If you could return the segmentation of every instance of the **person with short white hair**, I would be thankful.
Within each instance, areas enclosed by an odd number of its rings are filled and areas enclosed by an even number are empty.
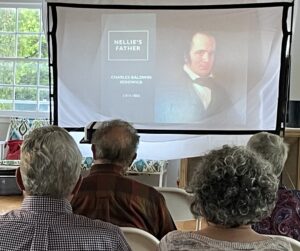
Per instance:
[[[73,214],[71,205],[69,201],[77,192],[81,184],[82,178],[80,177],[82,156],[75,141],[65,129],[55,126],[48,126],[33,130],[25,139],[21,148],[21,157],[20,166],[16,173],[17,182],[25,197],[20,208],[12,211],[0,216],[0,250],[104,250],[131,250],[121,231],[117,226],[98,220],[92,220],[83,216]]]

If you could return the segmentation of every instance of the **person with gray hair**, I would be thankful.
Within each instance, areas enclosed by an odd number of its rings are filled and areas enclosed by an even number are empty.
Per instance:
[[[127,122],[122,120],[112,120],[102,122],[92,136],[92,148],[94,164],[91,168],[89,175],[83,179],[83,183],[78,193],[71,202],[74,212],[81,214],[94,219],[100,219],[124,227],[136,227],[144,230],[150,233],[159,239],[169,232],[176,229],[174,222],[168,210],[163,196],[154,188],[124,176],[127,169],[136,157],[136,153],[139,141],[139,137],[135,128]]]
[[[138,147],[139,141],[139,137],[135,128],[131,126],[128,122],[120,120],[103,121],[100,126],[94,133],[92,139],[92,150],[94,155],[95,163],[101,162],[101,163],[105,162],[118,164],[123,167],[125,172],[128,166],[130,166],[136,157],[136,152]]]
[[[48,126],[35,129],[25,138],[21,148],[21,157],[20,166],[16,173],[17,182],[25,197],[23,201],[20,209],[9,212],[4,215],[0,216],[0,236],[1,240],[0,245],[0,250],[112,250],[131,250],[119,228],[111,224],[97,220],[92,220],[83,216],[73,214],[71,205],[69,201],[79,189],[82,179],[80,175],[81,171],[81,154],[75,141],[65,129],[55,126]]]
[[[255,231],[262,234],[267,234],[282,235],[290,237],[300,241],[300,219],[298,211],[300,204],[299,191],[288,189],[282,185],[278,190],[276,203],[275,207],[270,215],[259,222],[257,222],[252,226]],[[263,158],[271,163],[273,172],[279,179],[288,156],[288,144],[284,142],[283,138],[277,135],[266,132],[262,132],[252,135],[247,144],[247,147],[258,154]]]
[[[270,162],[272,165],[274,174],[278,177],[280,176],[284,167],[288,154],[288,146],[280,136],[266,132],[261,132],[251,136],[247,144],[247,147],[258,154],[263,158]]]
[[[275,205],[276,193],[278,186],[278,179],[272,172],[270,164],[245,147],[239,146],[229,146],[225,145],[220,149],[211,151],[205,155],[193,177],[191,183],[191,187],[194,194],[194,198],[191,206],[191,210],[194,214],[202,216],[207,222],[207,226],[197,232],[190,232],[174,231],[166,235],[160,243],[159,250],[226,250],[274,250],[292,250],[290,244],[285,240],[278,237],[272,237],[261,235],[252,230],[251,224],[258,221],[269,214]]]

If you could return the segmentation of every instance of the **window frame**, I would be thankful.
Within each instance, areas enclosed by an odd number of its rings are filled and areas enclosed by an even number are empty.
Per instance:
[[[13,75],[14,80],[12,84],[7,84],[0,85],[1,87],[5,87],[5,86],[13,88],[13,110],[0,110],[0,117],[20,117],[43,118],[49,118],[51,109],[50,106],[50,96],[51,90],[49,78],[48,79],[48,84],[41,88],[40,79],[41,72],[40,71],[40,63],[47,63],[48,73],[49,75],[49,61],[48,54],[46,58],[41,58],[42,36],[43,34],[47,44],[47,37],[44,33],[43,28],[43,18],[42,14],[43,10],[43,5],[42,0],[31,0],[23,1],[19,0],[7,1],[0,0],[0,8],[17,8],[36,9],[40,9],[40,29],[41,29],[39,33],[32,32],[32,33],[36,34],[40,34],[39,41],[39,57],[28,58],[28,60],[24,57],[17,57],[17,53],[14,57],[0,57],[0,61],[1,60],[8,62],[10,61],[15,63],[18,62],[37,62],[37,80],[34,85],[30,85],[24,84],[18,85],[15,78],[16,74],[16,67],[14,64]],[[35,101],[30,102],[30,100],[15,100],[15,92],[17,87],[22,87],[35,88],[37,93]],[[35,111],[29,111],[15,110],[15,104],[20,103],[35,104],[37,107]],[[40,101],[40,92],[43,90],[48,90],[49,94],[48,101]],[[48,104],[48,111],[40,111],[38,106]],[[31,34],[31,32],[24,32],[25,33],[20,32],[16,29],[14,33],[17,37],[18,34]],[[17,52],[18,49],[16,45],[15,51]],[[16,22],[18,22],[18,17],[16,17]],[[4,32],[0,34],[6,34]],[[9,31],[7,34],[11,34]]]

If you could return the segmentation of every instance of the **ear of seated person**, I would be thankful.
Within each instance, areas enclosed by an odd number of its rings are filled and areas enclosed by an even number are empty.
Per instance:
[[[291,190],[282,186],[278,188],[276,204],[275,207],[272,211],[271,215],[254,224],[253,225],[253,229],[257,232],[262,234],[281,235],[290,237],[300,241],[300,217],[299,213],[300,203],[300,194],[298,190]],[[266,132],[262,132],[254,135],[250,138],[247,144],[247,147],[258,154],[267,161],[271,163],[273,172],[279,179],[284,167],[288,154],[288,146],[280,136]]]
[[[191,207],[192,211],[195,215],[201,215],[207,222],[207,226],[199,231],[186,232],[180,231],[174,231],[166,235],[161,241],[159,245],[159,250],[173,250],[256,250],[264,251],[292,250],[290,243],[282,237],[273,237],[262,235],[256,232],[251,228],[251,224],[269,215],[275,204],[278,185],[278,179],[273,173],[270,164],[245,147],[230,146],[223,146],[223,148],[217,150],[213,150],[204,156],[197,170],[194,174],[191,184],[191,188],[194,195]]]
[[[120,228],[109,223],[98,220],[93,220],[83,216],[73,214],[71,205],[69,201],[77,191],[81,183],[81,177],[80,177],[82,157],[76,143],[69,133],[65,130],[56,126],[48,126],[35,129],[24,139],[21,150],[21,158],[20,167],[17,171],[16,176],[18,184],[25,197],[20,208],[6,213],[0,216],[0,250],[107,250],[131,250]]]
[[[136,130],[127,122],[120,120],[107,121],[102,122],[99,128],[97,128],[92,137],[92,148],[94,164],[91,168],[88,176],[84,178],[80,190],[71,202],[74,212],[95,219],[100,219],[122,227],[134,227],[142,229],[148,232],[160,240],[167,233],[176,229],[176,227],[162,195],[156,189],[124,176],[125,172],[135,158],[139,141],[139,137]]]

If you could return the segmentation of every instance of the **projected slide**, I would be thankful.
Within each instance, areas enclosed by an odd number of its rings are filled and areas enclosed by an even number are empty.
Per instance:
[[[128,118],[132,121],[153,122],[154,118],[154,104],[155,80],[154,76],[155,70],[155,15],[151,14],[147,15],[136,14],[108,15],[102,15],[102,36],[101,51],[103,52],[101,56],[101,77],[100,81],[101,87],[101,101],[100,112],[106,116]]]
[[[178,10],[140,10],[57,7],[57,29],[56,33],[58,77],[58,124],[64,127],[84,127],[92,121],[99,121],[107,119],[120,118],[149,129],[214,130],[274,130],[276,126],[282,39],[282,7],[265,8]]]

